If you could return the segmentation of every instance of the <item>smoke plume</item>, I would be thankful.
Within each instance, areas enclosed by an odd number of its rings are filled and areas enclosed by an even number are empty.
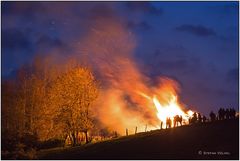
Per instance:
[[[99,18],[90,28],[89,33],[81,40],[81,44],[76,47],[79,53],[79,59],[91,66],[98,77],[101,81],[102,90],[97,104],[94,109],[97,114],[98,119],[106,126],[121,133],[125,132],[125,128],[133,129],[137,126],[141,129],[145,128],[145,125],[157,127],[159,123],[156,114],[156,110],[150,100],[144,97],[144,95],[151,96],[155,93],[162,97],[166,97],[159,94],[159,90],[147,86],[149,78],[142,74],[134,60],[133,54],[137,45],[135,37],[119,19],[107,18]],[[171,92],[178,88],[172,80],[160,78],[161,82],[167,85],[159,87],[163,92],[167,87],[167,89],[171,88]]]

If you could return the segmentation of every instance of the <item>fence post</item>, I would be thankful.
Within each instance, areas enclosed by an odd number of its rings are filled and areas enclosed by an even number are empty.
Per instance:
[[[135,129],[135,135],[137,132],[137,125]]]
[[[126,127],[126,136],[128,136],[128,129]]]

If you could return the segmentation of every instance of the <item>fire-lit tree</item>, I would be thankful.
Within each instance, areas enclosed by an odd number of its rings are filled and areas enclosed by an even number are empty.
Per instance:
[[[1,107],[1,111],[2,133],[6,133],[13,132],[15,131],[17,127],[16,126],[16,117],[17,115],[16,108],[14,100],[16,98],[15,81],[9,80],[7,80],[2,82],[2,91],[1,98],[2,102]]]
[[[49,87],[48,85],[51,80],[47,79],[48,77],[47,67],[45,63],[44,64],[44,59],[36,58],[32,64],[28,66],[24,66],[19,69],[14,85],[15,92],[11,94],[15,94],[14,98],[11,101],[12,104],[14,104],[14,110],[16,114],[10,113],[12,115],[16,118],[15,123],[17,128],[11,127],[21,135],[26,132],[33,134],[37,134],[40,139],[43,140],[49,139],[46,136],[48,129],[43,125],[47,125],[46,121],[49,121],[47,113],[47,105],[49,101],[47,96],[49,91]]]
[[[55,128],[60,129],[67,135],[71,135],[73,139],[73,144],[76,145],[76,135],[80,132],[84,132],[86,136],[86,141],[88,144],[88,138],[87,134],[89,130],[93,127],[93,124],[91,114],[91,106],[95,99],[97,98],[98,90],[96,81],[89,69],[81,67],[78,65],[69,67],[67,67],[66,71],[59,76],[53,84],[51,92],[52,92],[51,97],[52,105],[55,109],[54,116],[54,124]]]
[[[76,63],[71,62],[67,65],[58,66],[54,64],[49,63],[49,59],[45,59],[38,57],[30,65],[21,67],[18,72],[16,79],[3,82],[2,85],[2,131],[8,135],[9,130],[22,137],[26,132],[36,136],[41,140],[47,140],[56,137],[63,136],[66,134],[75,134],[80,131],[85,133],[87,139],[87,133],[93,126],[90,107],[97,97],[98,89],[96,81],[93,75],[89,69],[80,66]],[[75,140],[77,138],[73,135]]]

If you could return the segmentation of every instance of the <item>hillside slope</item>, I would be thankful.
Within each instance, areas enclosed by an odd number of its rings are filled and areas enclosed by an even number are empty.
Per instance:
[[[230,120],[220,121],[198,125],[185,126],[164,130],[157,130],[130,136],[108,141],[72,148],[60,150],[40,152],[39,155],[39,159],[239,159],[239,119],[235,120]]]

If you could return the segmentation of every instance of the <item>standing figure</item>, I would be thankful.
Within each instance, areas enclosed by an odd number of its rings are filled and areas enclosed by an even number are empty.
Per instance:
[[[222,108],[221,107],[218,111],[218,118],[219,120],[223,120],[224,118],[224,112]]]
[[[211,111],[209,117],[210,115],[210,118],[212,122],[216,120],[216,116],[214,112],[213,114],[213,111]]]
[[[161,121],[160,126],[161,130],[162,129],[163,123],[163,121]]]
[[[177,115],[175,116],[174,117],[174,127],[178,126],[178,124],[179,116]]]
[[[228,109],[226,109],[226,119],[230,119],[230,110]]]
[[[180,124],[182,127],[182,116],[180,116],[179,119]]]
[[[202,121],[202,117],[200,113],[198,113],[198,122],[201,123]]]
[[[203,123],[206,123],[206,116],[203,116],[202,121],[203,119]]]
[[[169,128],[171,128],[171,121],[170,117],[167,117],[166,120],[166,129]]]
[[[191,124],[192,122],[193,124],[197,122],[197,115],[195,111],[191,120]]]

